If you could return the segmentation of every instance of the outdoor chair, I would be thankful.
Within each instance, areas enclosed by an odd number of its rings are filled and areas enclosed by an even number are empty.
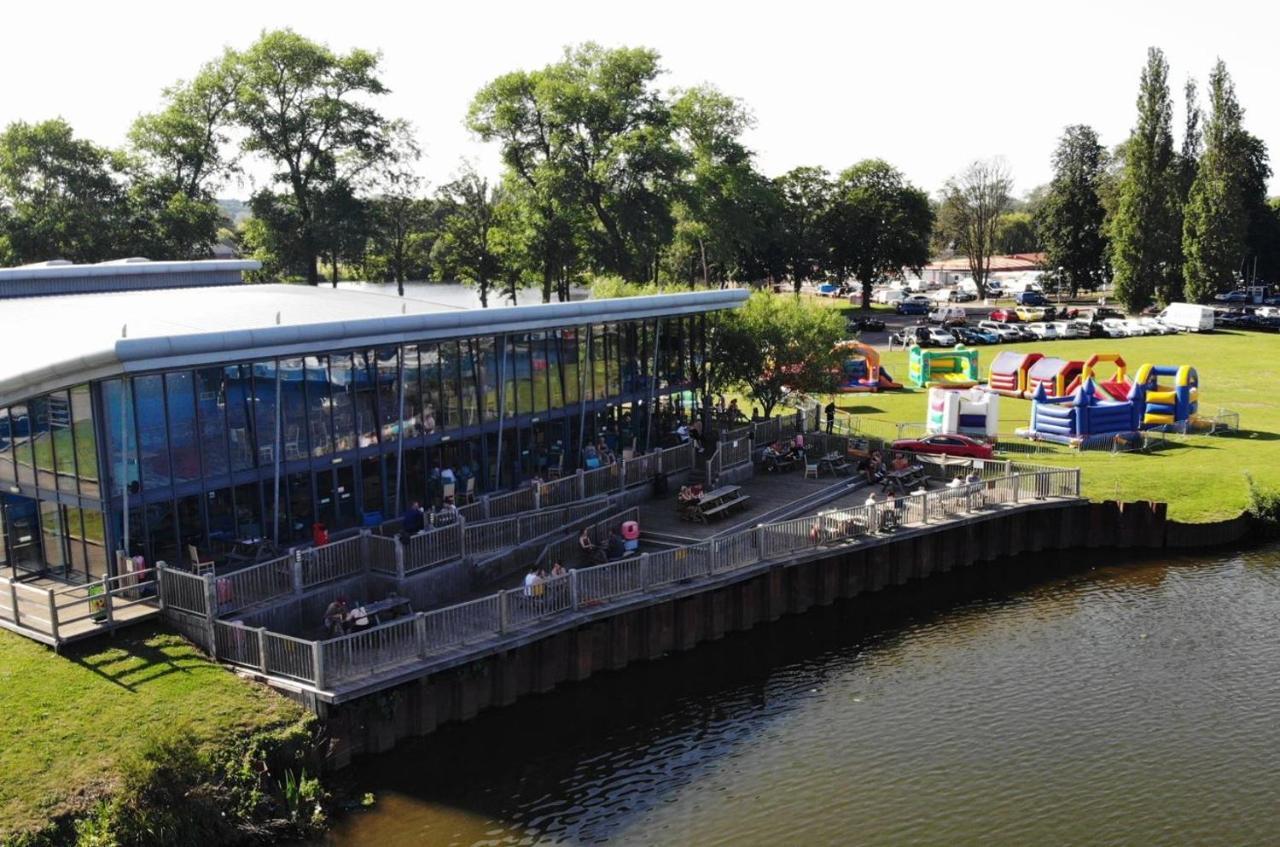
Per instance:
[[[806,459],[805,462],[804,478],[812,478],[816,480],[819,478],[819,466],[817,460],[812,460]]]
[[[197,546],[190,543],[187,547],[188,560],[193,573],[197,575],[202,575],[207,572],[213,572],[215,566],[215,562],[212,558],[202,559],[199,553]]]

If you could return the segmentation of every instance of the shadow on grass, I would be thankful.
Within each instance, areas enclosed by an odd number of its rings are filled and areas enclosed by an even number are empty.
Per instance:
[[[884,410],[878,407],[866,405],[847,406],[837,404],[840,410],[851,414],[862,415],[884,414]]]
[[[62,652],[64,657],[119,687],[135,693],[142,686],[173,674],[189,674],[193,672],[216,670],[216,666],[197,654],[191,646],[162,632],[153,630],[118,639],[105,649],[101,645],[73,647]]]

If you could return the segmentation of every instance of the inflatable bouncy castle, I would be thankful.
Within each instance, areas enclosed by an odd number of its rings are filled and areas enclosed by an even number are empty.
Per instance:
[[[1181,424],[1187,422],[1198,411],[1198,376],[1196,370],[1189,366],[1177,366],[1142,364],[1138,369],[1134,378],[1135,384],[1144,387],[1146,394],[1146,403],[1142,423],[1146,427]]]
[[[1002,395],[1021,398],[1029,396],[1027,385],[1028,372],[1043,356],[1039,353],[1028,353],[1013,351],[1003,351],[997,354],[990,367],[987,390]]]
[[[1092,436],[1135,432],[1141,428],[1146,401],[1146,388],[1141,384],[1132,385],[1126,400],[1101,399],[1099,390],[1092,379],[1087,379],[1071,393],[1063,396],[1049,396],[1044,384],[1039,385],[1033,398],[1031,422],[1029,429],[1019,431],[1020,435],[1076,446],[1085,439]]]
[[[850,340],[841,342],[834,346],[834,350],[843,356],[842,366],[837,390],[841,392],[872,392],[891,389],[902,389],[902,385],[892,380],[888,372],[881,367],[878,350],[864,343]]]
[[[930,388],[928,395],[928,415],[926,427],[930,434],[960,434],[984,438],[993,437],[998,433],[999,417],[998,395],[975,388],[964,390],[936,388]]]
[[[918,387],[966,388],[974,386],[979,382],[978,351],[957,344],[951,351],[928,352],[914,345],[909,352],[908,380]]]

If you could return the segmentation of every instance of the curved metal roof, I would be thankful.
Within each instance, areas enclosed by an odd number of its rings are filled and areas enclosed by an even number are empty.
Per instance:
[[[9,300],[0,303],[0,406],[72,384],[122,374],[407,342],[539,329],[597,322],[702,313],[739,306],[749,295],[745,290],[722,290],[482,309],[455,308],[407,296],[403,298],[365,291],[276,284],[140,291]]]

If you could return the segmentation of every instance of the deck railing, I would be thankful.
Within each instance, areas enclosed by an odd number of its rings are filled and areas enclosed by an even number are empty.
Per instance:
[[[303,550],[298,554],[301,564],[301,581],[303,587],[310,587],[356,574],[362,572],[365,567],[363,556],[364,548],[363,536],[355,536],[318,547]]]
[[[837,543],[851,543],[904,526],[941,523],[977,511],[1044,498],[1079,496],[1080,476],[1076,469],[1042,468],[1027,472],[1014,471],[940,489],[855,506],[830,509],[818,514],[762,525],[689,546],[640,555],[601,565],[577,569],[529,589],[504,590],[483,598],[407,617],[334,639],[313,642],[221,621],[214,621],[216,650],[220,659],[325,690],[483,640],[519,631],[547,619],[649,592],[662,586],[710,577]],[[199,611],[198,580],[176,571],[164,575],[161,594],[174,610]],[[597,522],[591,529],[598,533],[637,512],[634,508]],[[547,546],[544,557],[566,545],[577,546],[576,537]],[[974,463],[982,474],[1007,463]],[[16,601],[0,599],[0,614]],[[22,589],[9,584],[10,592]]]
[[[212,577],[216,593],[216,602],[219,614],[225,614],[294,592],[291,556],[284,556],[234,571]]]

